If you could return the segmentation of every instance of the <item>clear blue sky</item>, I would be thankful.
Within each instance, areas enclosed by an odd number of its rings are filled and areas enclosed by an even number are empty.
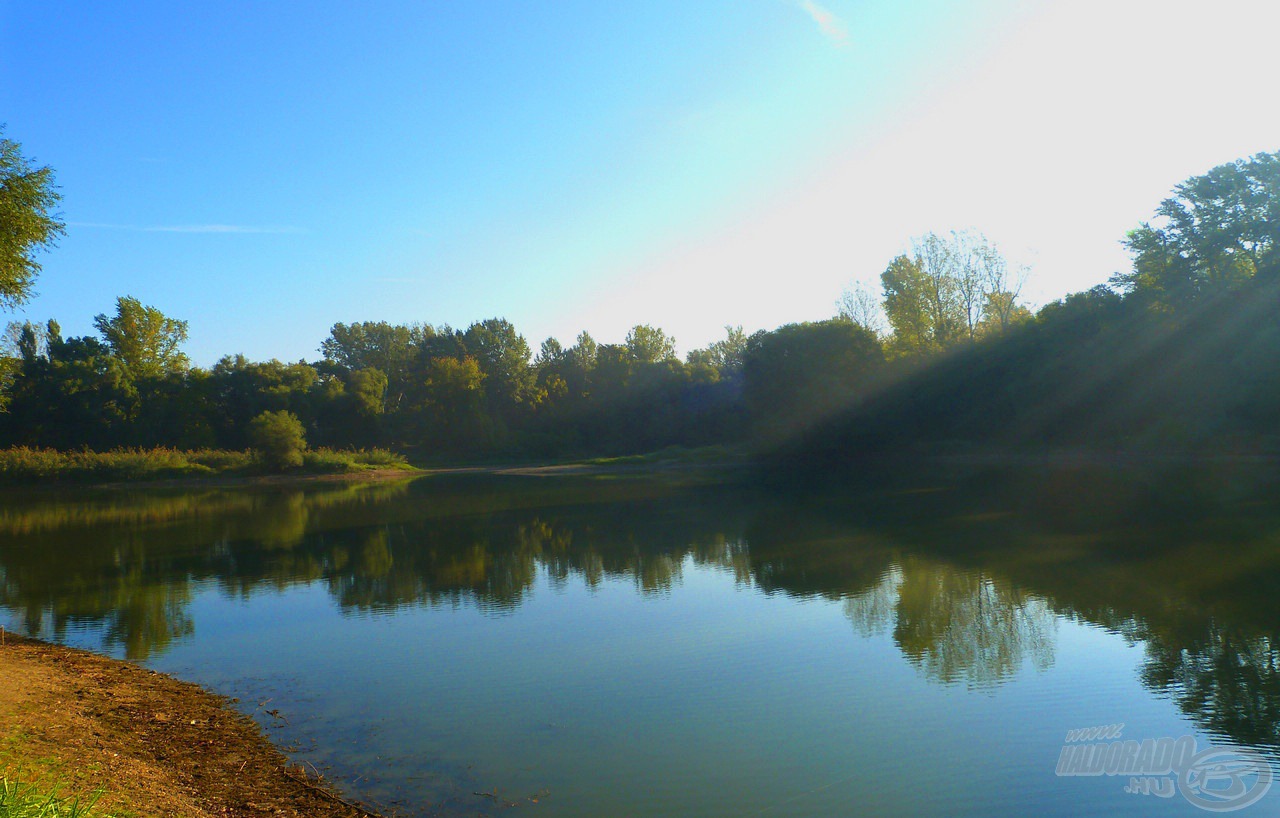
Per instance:
[[[663,326],[688,350],[719,337],[726,322],[756,329],[831,315],[842,286],[874,278],[912,235],[928,229],[980,228],[1037,268],[1028,296],[1039,302],[1102,281],[1124,261],[1116,243],[1178,180],[1243,154],[1280,149],[1280,117],[1269,103],[1270,55],[1249,55],[1237,29],[1276,30],[1274,3],[1228,2],[1191,10],[1169,3],[954,1],[647,0],[628,2],[416,2],[0,3],[0,119],[27,153],[57,169],[69,234],[44,262],[37,298],[16,318],[58,318],[69,334],[91,333],[91,319],[127,293],[191,323],[190,355],[207,366],[223,353],[311,360],[332,322],[364,320],[465,324],[494,315],[511,319],[535,347],[548,334],[569,342],[581,328],[614,342],[635,322]],[[1172,68],[1190,48],[1208,69],[1188,78]]]

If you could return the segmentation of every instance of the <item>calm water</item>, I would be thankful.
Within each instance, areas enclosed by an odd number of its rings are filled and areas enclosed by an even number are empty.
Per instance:
[[[1055,776],[1067,730],[1122,722],[1125,739],[1195,736],[1199,746],[1234,743],[1280,758],[1280,507],[1271,490],[1218,468],[1190,476],[1137,478],[1075,473],[990,476],[958,485],[938,478],[805,499],[758,487],[693,488],[638,481],[531,478],[428,478],[390,485],[5,498],[0,507],[0,620],[9,628],[130,659],[236,697],[278,744],[361,799],[411,815],[474,815],[506,810],[544,816],[1205,815],[1187,800],[1125,793],[1126,776]],[[1280,786],[1244,814],[1280,814]]]

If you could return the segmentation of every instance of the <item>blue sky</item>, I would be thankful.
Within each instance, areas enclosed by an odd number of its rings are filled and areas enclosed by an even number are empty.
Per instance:
[[[44,261],[37,297],[17,318],[58,318],[71,335],[91,332],[91,318],[126,293],[191,322],[189,352],[198,364],[240,351],[253,358],[312,359],[333,322],[364,320],[465,324],[494,315],[511,319],[535,347],[548,334],[569,342],[580,329],[614,342],[635,322],[662,326],[687,350],[720,337],[725,323],[758,329],[830,316],[843,286],[874,279],[913,234],[957,228],[981,229],[1035,270],[1026,295],[1038,303],[1104,280],[1126,262],[1117,242],[1179,180],[1240,155],[1280,149],[1280,115],[1269,99],[1270,55],[1250,52],[1239,30],[1277,30],[1280,14],[1267,2],[1184,4],[1125,2],[687,0],[608,3],[467,2],[117,4],[0,2],[0,120],[28,154],[57,169],[69,234]]]

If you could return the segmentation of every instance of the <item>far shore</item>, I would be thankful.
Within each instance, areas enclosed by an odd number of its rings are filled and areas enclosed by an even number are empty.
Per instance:
[[[740,475],[755,467],[793,477],[803,462],[766,456],[759,461],[745,451],[709,448],[673,451],[667,450],[641,455],[568,460],[461,463],[457,465],[407,465],[328,472],[294,471],[273,474],[233,472],[158,478],[145,475],[132,479],[96,481],[52,477],[0,483],[0,492],[100,490],[187,489],[255,487],[300,487],[329,484],[390,482],[451,475],[482,475],[536,477],[695,477]],[[861,474],[890,474],[903,469],[946,469],[975,470],[1000,469],[1157,468],[1199,466],[1280,466],[1280,453],[1137,451],[1079,448],[1032,450],[993,449],[962,451],[875,453],[833,463],[812,463],[808,471],[839,484],[852,464]]]
[[[181,474],[170,476],[143,471],[131,477],[99,480],[84,476],[67,476],[57,473],[0,481],[0,491],[37,491],[236,488],[241,487],[284,487],[328,484],[389,482],[444,475],[499,475],[532,477],[682,475],[739,470],[753,462],[745,453],[718,447],[706,447],[699,449],[669,449],[647,454],[572,460],[519,460],[503,462],[462,462],[455,465],[429,463],[414,465],[404,462],[394,466],[361,467],[332,471],[300,469],[277,473],[249,472],[238,468],[203,474]]]

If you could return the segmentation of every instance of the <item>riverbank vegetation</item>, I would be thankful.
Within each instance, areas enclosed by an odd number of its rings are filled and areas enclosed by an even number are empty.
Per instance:
[[[59,795],[61,788],[56,785],[42,787],[0,775],[0,818],[111,818],[124,817],[124,813],[101,811],[94,809],[98,798],[92,795],[87,798],[76,796],[63,797]]]
[[[0,775],[0,818],[113,818],[110,813],[93,811],[95,799],[91,798],[83,800],[78,797],[64,798],[58,795],[59,787],[42,788]]]
[[[0,450],[0,484],[51,480],[92,483],[221,476],[228,477],[247,477],[278,471],[277,462],[252,451],[200,450],[183,450],[161,447],[146,449],[119,448],[101,452],[86,450],[63,451],[25,447],[14,447]],[[295,452],[298,461],[290,464],[296,474],[329,474],[354,473],[379,469],[410,469],[403,456],[384,449],[346,450],[315,449]]]
[[[194,475],[253,468],[324,471],[398,462],[392,450],[422,463],[626,457],[668,448],[734,447],[802,464],[843,467],[869,455],[1059,448],[1113,451],[1280,452],[1275,423],[1280,407],[1280,334],[1270,317],[1280,302],[1280,154],[1257,154],[1187,181],[1126,239],[1134,267],[1103,284],[1032,311],[1019,297],[1027,274],[978,233],[921,235],[881,273],[879,296],[862,286],[847,292],[835,317],[750,334],[729,326],[723,339],[679,358],[675,340],[659,328],[639,323],[618,343],[601,343],[583,331],[569,345],[548,337],[535,352],[511,322],[495,317],[465,327],[368,321],[334,324],[314,361],[255,361],[229,354],[209,368],[193,366],[182,351],[188,324],[128,296],[94,319],[97,335],[65,338],[56,320],[10,324],[0,364],[0,446],[7,446],[0,475],[40,478],[56,473],[79,479],[132,479],[139,475]]]

